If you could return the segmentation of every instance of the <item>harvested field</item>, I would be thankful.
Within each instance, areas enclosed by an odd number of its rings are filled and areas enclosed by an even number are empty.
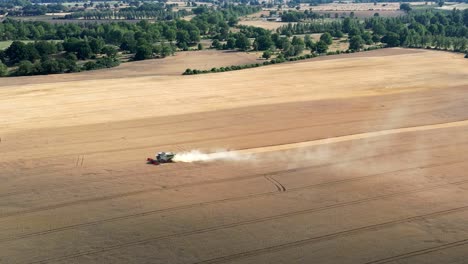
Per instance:
[[[333,41],[331,45],[329,46],[328,51],[338,51],[336,50],[343,51],[347,51],[345,50],[349,49],[349,43],[347,37],[343,37],[345,38],[335,39],[333,39]],[[320,41],[320,36],[321,38],[322,33],[316,33],[312,34],[309,34],[314,42],[316,42]],[[297,34],[299,35],[294,35],[303,38],[305,37],[305,34]],[[310,53],[310,51],[304,51],[304,54],[306,54]]]
[[[369,10],[380,11],[392,11],[399,10],[400,4],[395,2],[389,3],[375,3],[377,4],[371,3],[333,3],[323,4],[315,6],[301,5],[301,8],[308,9],[314,11],[365,11]]]
[[[268,17],[270,15],[270,11],[268,10],[261,10],[261,11],[251,14],[247,15],[240,19],[248,19],[246,20],[253,19],[258,19],[262,17],[262,14],[264,17]]]
[[[135,77],[150,76],[160,76],[175,75],[179,76],[188,68],[205,70],[209,70],[213,67],[217,67],[248,64],[260,62],[264,61],[259,59],[260,55],[254,52],[248,53],[244,52],[226,51],[208,50],[201,51],[177,52],[175,56],[170,56],[163,59],[157,59],[134,62],[124,63],[115,68],[69,74],[48,75],[46,79],[42,76],[7,78],[3,78],[0,83],[0,87],[5,86],[34,83],[55,82],[67,82],[81,80],[97,80]],[[210,45],[207,42],[201,41],[206,46]]]
[[[452,3],[448,4],[446,3],[445,5],[439,8],[439,7],[436,9],[449,10],[454,10],[452,9],[463,10],[468,9],[468,3]]]
[[[114,71],[118,79],[105,77],[61,82],[59,78],[43,75],[26,84],[21,78],[6,79],[7,83],[0,90],[0,263],[330,263],[462,263],[468,256],[468,159],[465,154],[468,150],[468,93],[468,65],[463,56],[446,52],[403,49],[384,49],[370,52],[322,57],[317,59],[225,73],[190,76],[135,76],[132,69]],[[145,159],[160,150],[180,152],[194,150],[210,152],[216,149],[238,150],[235,158],[208,162],[176,163],[157,166],[145,164]]]
[[[406,14],[402,11],[398,10],[388,11],[378,11],[371,10],[367,11],[314,11],[314,12],[325,15],[329,13],[330,17],[335,17],[335,14],[338,14],[339,17],[343,16],[345,17],[350,16],[350,13],[353,12],[355,17],[360,18],[362,18],[373,17],[375,13],[378,13],[380,17],[397,17],[405,15]]]
[[[242,20],[237,24],[242,25],[251,26],[263,28],[269,30],[275,30],[280,27],[286,25],[287,25],[290,23],[284,22],[277,22],[262,20]],[[291,23],[291,24],[295,24],[296,23]]]

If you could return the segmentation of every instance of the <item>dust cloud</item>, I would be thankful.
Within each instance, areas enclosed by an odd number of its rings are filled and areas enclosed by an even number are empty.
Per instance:
[[[185,152],[177,153],[172,161],[177,162],[200,162],[223,161],[250,161],[256,158],[253,155],[246,153],[242,153],[235,151],[221,150],[217,150],[211,153],[203,152],[199,150],[192,150]]]

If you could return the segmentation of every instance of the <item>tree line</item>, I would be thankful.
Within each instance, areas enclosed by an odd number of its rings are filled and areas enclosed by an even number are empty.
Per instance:
[[[177,19],[191,14],[192,13],[186,10],[173,11],[173,4],[155,3],[144,3],[140,5],[133,7],[134,6],[112,10],[108,9],[102,10],[79,11],[69,14],[64,17],[66,19],[84,19],[88,20],[115,19],[125,19],[129,20],[136,19],[145,19],[168,20]]]
[[[399,46],[420,48],[431,47],[462,52],[466,52],[468,45],[467,41],[468,35],[468,10],[453,10],[449,12],[431,11],[410,13],[406,16],[391,18],[374,17],[368,18],[363,21],[349,17],[339,21],[325,23],[321,22],[299,23],[294,25],[289,24],[278,29],[277,32],[283,35],[287,35],[311,33],[328,32],[335,37],[340,37],[344,33],[348,34],[351,49],[358,50],[362,48],[364,44],[368,45],[378,42],[384,43],[389,47],[395,47]]]
[[[0,40],[15,40],[11,46],[5,51],[0,51],[0,61],[3,70],[7,66],[16,70],[9,74],[18,75],[27,75],[66,72],[89,70],[102,67],[111,67],[118,64],[117,53],[126,53],[133,54],[133,60],[140,60],[163,57],[172,55],[177,49],[188,50],[190,46],[196,46],[202,37],[215,37],[222,40],[228,35],[230,25],[236,25],[238,15],[259,11],[255,8],[229,5],[224,9],[220,10],[207,9],[190,21],[181,20],[161,21],[153,23],[143,20],[136,23],[116,22],[102,24],[92,23],[84,23],[79,25],[71,23],[59,24],[53,24],[45,22],[29,22],[7,19],[0,24]],[[27,40],[35,42],[26,44],[19,40]],[[63,40],[63,42],[54,42],[50,40]]]
[[[94,10],[92,11],[84,11],[74,12],[65,16],[64,15],[64,19],[74,19],[97,20],[101,20],[124,19],[128,20],[143,19],[168,20],[178,19],[191,14],[188,10],[180,10],[176,12],[172,11],[162,10],[142,11],[136,10]]]
[[[307,34],[303,37],[283,35],[261,28],[249,26],[240,26],[240,32],[228,34],[226,41],[222,42],[216,39],[212,42],[212,47],[218,49],[230,50],[235,49],[243,51],[249,50],[264,51],[264,57],[268,58],[268,54],[272,54],[275,51],[280,53],[280,55],[286,57],[286,58],[300,55],[306,49],[318,54],[326,53],[329,47],[332,43],[332,37],[328,32],[322,35],[319,41],[315,42],[312,40],[311,36]]]

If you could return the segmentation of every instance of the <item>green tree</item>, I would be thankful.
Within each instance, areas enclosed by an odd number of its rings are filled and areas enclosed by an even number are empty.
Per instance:
[[[264,59],[268,59],[271,58],[271,57],[272,54],[270,50],[267,50],[263,52],[262,56]]]
[[[237,34],[237,35],[235,44],[237,49],[244,51],[249,49],[251,44],[249,39],[244,34],[241,33]]]
[[[361,36],[362,39],[366,45],[371,45],[373,43],[372,38],[372,34],[371,36],[370,32],[364,32]]]
[[[7,66],[0,61],[0,77],[3,77],[8,75],[8,70]]]
[[[29,61],[25,60],[23,61],[21,61],[18,65],[18,67],[16,71],[16,75],[21,76],[31,75],[35,74],[35,67],[33,63]]]
[[[381,36],[385,34],[386,32],[385,26],[380,22],[375,23],[372,27],[372,30],[375,35],[379,35]]]
[[[364,42],[360,35],[356,35],[351,38],[349,42],[350,42],[350,47],[348,47],[352,50],[359,51],[363,46]]]
[[[231,37],[227,39],[227,41],[226,48],[229,49],[234,49],[236,46],[236,39]]]
[[[181,30],[177,32],[176,37],[177,44],[179,47],[183,47],[185,43],[186,46],[189,42],[190,44],[190,37],[189,33],[185,30]]]
[[[28,59],[26,55],[27,51],[26,44],[20,41],[13,41],[13,43],[5,50],[5,54],[9,59],[11,64],[17,63],[18,62],[22,60],[26,60]]]
[[[103,54],[107,54],[105,55],[109,57],[114,57],[116,56],[118,51],[115,47],[111,46],[104,46],[101,51]]]
[[[314,45],[314,44],[310,35],[308,33],[306,36],[305,34],[304,41],[305,47],[308,49],[312,49]]]
[[[79,45],[77,52],[77,56],[78,58],[83,60],[91,58],[91,57],[93,54],[91,47],[90,47],[88,42],[84,41],[82,41]]]
[[[218,39],[214,39],[211,45],[211,47],[212,47],[216,49],[221,49],[222,47],[222,46]]]
[[[153,50],[151,46],[147,45],[141,45],[137,47],[137,49],[136,53],[134,57],[134,60],[143,60],[147,59],[152,58],[153,52]]]
[[[190,30],[189,33],[189,38],[190,42],[188,43],[195,43],[199,41],[200,41],[200,31],[197,29],[193,29],[195,30]]]
[[[136,52],[137,45],[137,41],[133,37],[129,38],[126,38],[122,41],[120,45],[120,49],[129,51],[130,52]]]
[[[98,64],[97,66],[96,62],[92,61],[90,61],[86,62],[83,66],[83,69],[88,70],[86,71],[98,69]]]
[[[167,40],[172,41],[176,39],[176,34],[177,34],[176,30],[172,29],[174,28],[170,28],[165,31],[164,36]]]
[[[331,34],[327,32],[326,32],[322,34],[320,38],[320,40],[324,42],[328,45],[331,45],[332,43],[332,39],[333,41]]]
[[[103,39],[99,38],[91,38],[89,42],[89,45],[93,53],[97,54],[101,53],[102,49],[105,45],[105,43]]]
[[[411,6],[407,3],[402,3],[400,6],[400,10],[402,10],[406,12],[408,12],[412,10]]]
[[[255,39],[254,45],[256,49],[261,51],[270,49],[274,44],[270,36],[271,35],[261,35]]]
[[[344,35],[342,31],[340,30],[337,30],[333,31],[333,37],[340,38],[342,38]]]
[[[161,55],[162,57],[166,57],[170,55],[173,55],[174,53],[175,48],[171,45],[163,45],[162,48]]]
[[[389,32],[383,37],[381,41],[387,44],[387,46],[392,47],[396,47],[400,45],[400,37],[398,34],[391,32]]]
[[[296,36],[294,36],[291,42],[292,45],[300,45],[304,46],[304,42],[303,39],[300,38]]]
[[[48,55],[57,53],[57,47],[55,44],[55,43],[47,41],[39,41],[34,44],[34,45],[39,54],[44,55]]]
[[[28,60],[32,62],[40,58],[40,56],[38,52],[33,43],[29,44],[24,44],[23,42],[19,41],[14,41],[10,46],[10,47],[6,49],[5,54],[9,59],[11,65],[21,61],[26,60]]]
[[[315,46],[315,51],[320,54],[323,53],[325,53],[328,49],[328,45],[323,41],[321,40],[317,42]]]
[[[203,47],[201,43],[199,43],[197,48],[199,49],[197,50],[203,50]]]
[[[42,73],[47,74],[61,73],[64,72],[65,68],[64,69],[63,65],[59,64],[57,60],[51,59],[46,60],[41,62],[41,67]]]

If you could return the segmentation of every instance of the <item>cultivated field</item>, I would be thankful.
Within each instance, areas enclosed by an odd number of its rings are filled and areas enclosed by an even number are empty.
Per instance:
[[[319,14],[324,15],[329,14],[331,18],[336,16],[334,15],[338,14],[339,18],[340,16],[344,16],[345,17],[350,16],[351,12],[353,12],[355,17],[360,18],[362,18],[373,17],[375,13],[378,13],[380,17],[397,17],[405,15],[404,11],[399,10],[387,11],[379,11],[370,10],[366,11],[313,11]]]
[[[244,52],[209,50],[204,50],[200,51],[178,52],[173,56],[170,56],[163,59],[157,59],[126,63],[114,68],[95,71],[91,71],[69,74],[62,74],[50,75],[46,77],[42,76],[21,77],[9,78],[1,78],[0,87],[5,86],[23,85],[32,83],[67,82],[82,80],[93,80],[112,79],[148,76],[160,76],[175,75],[180,76],[187,68],[204,70],[208,70],[214,67],[219,67],[257,63],[261,63],[265,60],[259,59],[262,53],[250,52],[248,53]]]
[[[225,73],[188,76],[137,76],[132,68],[104,71],[103,79],[93,78],[63,82],[56,76],[36,77],[26,84],[22,78],[2,80],[0,93],[0,263],[334,263],[434,263],[464,263],[468,256],[468,144],[468,93],[468,65],[463,56],[451,53],[422,50],[384,49],[371,52],[322,57],[317,59]],[[231,160],[166,164],[159,166],[145,164],[145,159],[158,151],[189,151],[194,149],[209,152],[219,149],[239,150]],[[114,71],[116,79],[108,78]]]
[[[260,27],[269,30],[275,30],[280,27],[289,24],[288,22],[275,22],[258,19],[256,20],[242,20],[238,22],[239,25],[252,26],[256,27]],[[296,23],[292,23],[290,24],[295,24]]]
[[[301,10],[309,10],[316,13],[325,15],[328,14],[332,17],[334,17],[336,13],[339,16],[349,16],[352,11],[355,17],[361,18],[372,17],[375,13],[379,13],[379,16],[384,17],[395,17],[405,15],[404,11],[399,10],[399,3],[337,3],[330,3],[328,4],[323,4],[315,6],[310,6],[306,4],[301,4]]]
[[[468,4],[466,3],[448,3],[443,6],[437,9],[450,10],[456,9],[460,10],[463,10],[468,9]]]
[[[314,11],[365,11],[369,10],[380,11],[392,11],[399,10],[400,4],[394,2],[392,3],[375,3],[377,4],[371,3],[335,3],[323,4],[315,6],[301,5],[301,8],[308,9]]]

